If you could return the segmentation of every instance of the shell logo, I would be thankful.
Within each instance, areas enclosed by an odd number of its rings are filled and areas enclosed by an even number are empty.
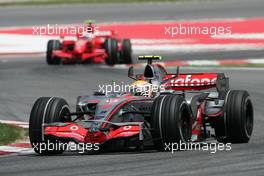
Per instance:
[[[72,126],[69,128],[73,131],[76,131],[80,128],[77,126]]]

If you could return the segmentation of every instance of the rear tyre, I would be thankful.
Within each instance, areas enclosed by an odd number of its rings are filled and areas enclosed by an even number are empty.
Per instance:
[[[247,91],[239,90],[231,90],[227,95],[225,109],[225,116],[222,122],[218,123],[215,127],[215,129],[216,137],[219,142],[230,143],[248,143],[252,134],[253,128],[253,116],[254,118],[253,106],[252,102]]]
[[[105,60],[106,64],[110,65],[114,65],[117,64],[118,60],[118,44],[117,40],[110,38],[109,38],[105,40],[105,47],[107,55],[106,59]]]
[[[61,45],[59,40],[49,40],[47,45],[47,49],[46,58],[47,64],[52,65],[59,65],[61,63],[61,59],[58,57],[53,57],[52,54],[54,50],[59,50],[61,49]]]
[[[157,150],[163,151],[165,148],[165,144],[172,143],[184,143],[188,142],[191,138],[192,134],[192,119],[191,112],[189,106],[183,97],[179,95],[163,95],[165,96],[160,96],[155,99],[153,105],[151,115],[152,118],[151,123],[153,142]]]
[[[65,117],[66,114],[70,113],[69,106],[65,100],[60,98],[52,97],[42,97],[38,99],[37,99],[32,108],[29,121],[29,134],[30,142],[35,152],[42,155],[59,154],[63,153],[65,149],[65,145],[61,146],[60,146],[61,142],[57,140],[49,138],[48,137],[44,135],[44,131],[43,124],[46,124],[56,122],[69,122],[72,120],[68,117]],[[61,147],[55,147],[51,150],[47,148],[48,144],[51,145],[55,146],[59,146]],[[46,148],[40,148],[41,144],[44,147]]]
[[[129,39],[125,39],[123,40],[122,41],[122,48],[123,46],[121,53],[121,60],[124,62],[122,63],[128,64],[132,64],[132,52],[131,41]]]

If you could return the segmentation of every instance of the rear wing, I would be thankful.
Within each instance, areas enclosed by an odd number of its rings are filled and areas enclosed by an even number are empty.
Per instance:
[[[219,92],[221,91],[225,92],[225,91],[229,90],[229,78],[225,77],[224,73],[180,73],[179,70],[179,66],[177,67],[176,72],[177,73],[172,74],[168,74],[165,68],[156,64],[152,64],[152,60],[162,60],[161,56],[146,55],[144,56],[140,56],[139,55],[138,60],[146,60],[149,62],[148,63],[145,67],[144,74],[139,74],[135,76],[133,66],[130,67],[128,71],[128,77],[133,79],[136,80],[146,80],[150,82],[150,83],[154,80],[158,81],[161,85],[164,85],[166,90],[184,91],[187,90],[203,90],[212,88],[216,88]]]
[[[162,57],[160,56],[146,55],[142,56],[140,56],[139,55],[138,60],[146,60],[149,62],[147,63],[151,65],[152,64],[152,60],[162,60]]]
[[[177,75],[173,74],[166,74],[163,79],[164,81],[165,79],[165,83],[163,84],[167,90],[183,90],[181,91],[188,90],[203,90],[213,88],[217,88],[218,91],[225,91],[229,89],[229,79],[222,73],[181,73]]]

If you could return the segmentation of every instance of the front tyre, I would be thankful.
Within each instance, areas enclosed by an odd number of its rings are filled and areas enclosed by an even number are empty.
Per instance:
[[[36,153],[43,155],[57,154],[61,154],[65,150],[65,146],[53,148],[51,151],[47,146],[49,143],[49,145],[58,146],[63,143],[59,141],[52,139],[47,138],[44,134],[44,124],[47,124],[55,122],[69,122],[72,120],[68,117],[65,116],[70,113],[69,105],[67,103],[64,99],[53,97],[40,97],[42,98],[37,99],[33,106],[33,107],[30,114],[29,125],[29,136],[30,142]]]
[[[186,143],[191,140],[192,132],[192,118],[190,109],[188,104],[182,95],[165,95],[164,96],[160,96],[155,99],[153,105],[151,115],[152,118],[151,123],[153,143],[158,150],[162,151],[165,149],[165,145],[169,143]]]

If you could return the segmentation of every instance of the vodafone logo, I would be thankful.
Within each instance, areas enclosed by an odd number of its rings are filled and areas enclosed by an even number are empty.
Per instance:
[[[216,83],[216,81],[217,77],[213,76],[215,77],[210,76],[207,77],[199,75],[180,75],[179,77],[175,79],[170,81],[170,85],[173,86],[197,86],[212,85]]]

